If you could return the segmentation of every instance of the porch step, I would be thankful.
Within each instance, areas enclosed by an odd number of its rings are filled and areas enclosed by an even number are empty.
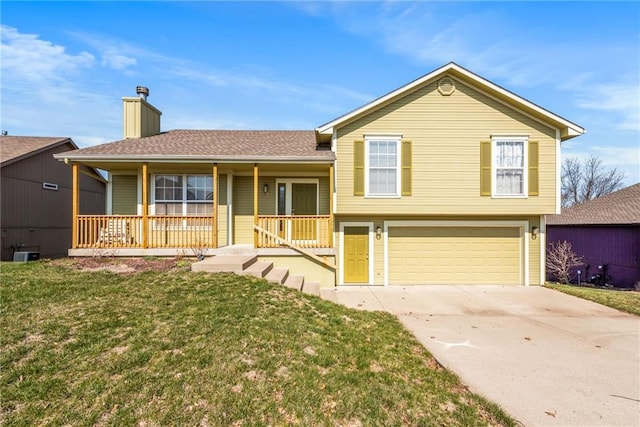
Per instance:
[[[196,263],[192,264],[192,271],[197,272],[226,272],[241,273],[256,262],[258,256],[254,255],[224,255],[222,256],[215,256]]]
[[[241,274],[246,275],[250,275],[259,278],[264,278],[273,268],[273,262],[269,261],[257,261],[244,270]]]
[[[289,274],[289,270],[286,268],[273,268],[265,277],[265,279],[272,283],[283,284],[286,280]]]
[[[319,295],[322,299],[338,304],[339,304],[336,288],[324,288],[320,290]]]
[[[300,275],[289,275],[286,279],[283,285],[290,288],[298,290],[302,290],[304,282],[304,276]]]
[[[305,282],[303,275],[295,275],[289,274],[289,268],[279,267],[274,268],[274,263],[271,261],[258,261],[257,255],[252,255],[226,254],[224,255],[217,255],[192,264],[191,270],[195,272],[208,272],[212,273],[221,272],[227,272],[263,278],[272,283],[280,284],[293,289],[304,292],[308,294],[320,296],[320,284],[316,282]]]
[[[303,284],[302,289],[301,289],[304,293],[317,296],[320,296],[320,283],[318,282],[306,282],[306,280]]]

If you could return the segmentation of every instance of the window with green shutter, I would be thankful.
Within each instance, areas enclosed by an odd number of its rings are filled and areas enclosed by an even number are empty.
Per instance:
[[[491,175],[491,148],[492,146],[491,141],[482,141],[480,149],[480,192],[481,196],[491,196],[492,192]]]
[[[364,140],[355,140],[354,143],[354,196],[364,196],[365,191],[364,187],[365,175],[365,153]]]
[[[526,136],[498,136],[489,141],[481,141],[480,148],[480,196],[505,197],[516,197],[537,196],[539,191],[539,170],[538,141],[528,141]]]
[[[529,196],[539,196],[539,157],[538,148],[539,144],[538,141],[529,141],[529,157],[528,161],[529,165],[528,182],[528,192]]]
[[[412,196],[412,142],[409,140],[402,140],[402,196]]]

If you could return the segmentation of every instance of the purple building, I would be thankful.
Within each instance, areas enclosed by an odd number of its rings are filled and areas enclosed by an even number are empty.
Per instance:
[[[640,285],[640,183],[587,202],[564,209],[561,215],[547,216],[547,244],[565,240],[570,242],[576,254],[583,257],[585,265],[581,267],[583,278],[599,273],[598,265],[608,264],[607,274],[611,279],[611,284],[617,287],[630,288]]]

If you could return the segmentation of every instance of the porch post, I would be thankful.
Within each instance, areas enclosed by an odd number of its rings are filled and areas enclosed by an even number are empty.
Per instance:
[[[78,225],[79,203],[79,167],[78,163],[73,163],[72,166],[72,248],[74,249],[78,247]]]
[[[329,231],[328,229],[329,235],[329,247],[333,247],[334,212],[333,213],[334,193],[334,168],[333,164],[330,164],[329,169],[329,214],[330,218],[329,219]]]
[[[142,226],[143,244],[143,248],[148,248],[148,165],[145,161],[142,164]]]
[[[253,197],[254,217],[254,225],[258,225],[258,187],[259,183],[258,168],[257,162],[254,166],[253,174],[254,176]],[[258,231],[254,229],[254,248],[258,248]]]
[[[218,195],[219,191],[218,174],[218,165],[216,162],[213,166],[213,212],[212,235],[212,243],[211,247],[217,248],[218,244]]]

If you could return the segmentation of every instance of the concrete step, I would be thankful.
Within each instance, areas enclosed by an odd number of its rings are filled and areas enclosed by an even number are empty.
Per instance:
[[[250,275],[259,278],[263,278],[272,270],[273,266],[273,262],[269,261],[257,261],[242,272],[243,275]]]
[[[192,271],[197,272],[226,272],[241,273],[257,261],[257,255],[223,255],[221,256],[215,256],[196,263],[192,264]]]
[[[286,268],[273,268],[265,277],[265,279],[272,283],[283,284],[286,280],[289,274],[289,270]]]
[[[322,288],[319,293],[320,297],[328,301],[338,304],[338,301],[336,288]]]
[[[304,283],[304,276],[300,275],[289,275],[283,284],[285,286],[294,289],[298,290],[302,290]]]
[[[306,280],[303,284],[302,288],[302,292],[306,293],[311,295],[320,296],[320,283],[316,282],[306,282]]]

